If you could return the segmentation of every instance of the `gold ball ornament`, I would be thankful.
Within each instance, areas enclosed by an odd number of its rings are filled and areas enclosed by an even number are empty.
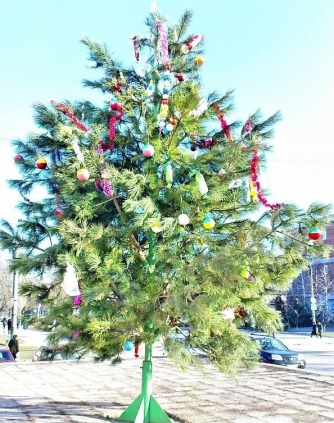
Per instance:
[[[200,67],[204,65],[204,61],[205,62],[203,57],[199,55],[194,58],[194,63],[195,65]]]
[[[159,233],[163,230],[162,229],[160,222],[156,221],[155,223],[154,221],[151,227],[151,230],[155,233]]]

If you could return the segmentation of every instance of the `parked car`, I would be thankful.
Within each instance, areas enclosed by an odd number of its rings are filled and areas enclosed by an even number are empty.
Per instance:
[[[257,342],[260,348],[260,359],[262,362],[290,367],[297,367],[303,369],[306,367],[306,362],[302,355],[295,351],[289,349],[283,342],[276,338],[265,334],[255,334],[253,333],[249,335],[253,341]]]
[[[13,356],[8,347],[4,346],[0,346],[0,363],[14,362],[15,360]]]
[[[56,346],[50,346],[46,345],[42,346],[35,352],[32,360],[33,362],[42,361],[46,361],[67,360],[77,360],[83,357],[78,353],[73,353],[69,352],[67,348],[64,348],[64,344]]]

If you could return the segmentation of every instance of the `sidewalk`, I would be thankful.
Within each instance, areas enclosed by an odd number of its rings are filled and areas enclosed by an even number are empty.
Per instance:
[[[302,370],[287,370],[276,366],[264,365],[243,374],[235,381],[218,372],[209,364],[204,361],[205,376],[193,368],[184,373],[168,359],[160,357],[153,360],[153,395],[168,414],[178,422],[195,423],[332,423],[334,419],[334,376],[322,375]],[[0,422],[67,423],[71,422],[90,423],[113,422],[140,392],[142,359],[126,358],[119,366],[112,366],[108,363],[79,362],[25,363],[6,364],[0,367],[1,392],[0,397]]]

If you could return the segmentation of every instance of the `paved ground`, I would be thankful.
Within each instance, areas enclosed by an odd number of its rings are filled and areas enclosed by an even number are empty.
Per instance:
[[[312,373],[302,370],[288,370],[268,365],[261,365],[257,369],[244,373],[236,382],[219,373],[210,364],[204,363],[205,376],[194,368],[183,373],[167,358],[160,357],[153,360],[153,394],[162,407],[177,421],[192,423],[325,423],[334,422],[334,376]],[[106,363],[78,362],[29,363],[25,362],[2,365],[0,369],[0,422],[64,423],[71,422],[91,423],[112,422],[140,392],[141,360],[128,357],[118,366],[114,367]],[[112,416],[106,419],[102,414]]]

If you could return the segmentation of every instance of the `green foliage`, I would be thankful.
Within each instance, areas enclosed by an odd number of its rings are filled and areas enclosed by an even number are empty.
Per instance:
[[[140,53],[146,52],[148,65],[140,76],[132,67],[125,67],[109,53],[107,47],[86,39],[81,40],[104,74],[99,80],[82,82],[86,86],[112,95],[111,104],[120,104],[125,114],[116,121],[114,145],[110,149],[110,127],[114,113],[108,102],[99,108],[88,101],[58,103],[53,101],[49,107],[37,102],[34,106],[36,122],[44,132],[28,135],[26,142],[17,140],[12,143],[24,159],[16,162],[23,178],[9,183],[23,196],[19,206],[27,218],[19,224],[18,233],[4,226],[0,239],[3,248],[19,247],[25,253],[12,263],[12,268],[21,273],[52,271],[54,276],[51,286],[23,286],[21,292],[28,296],[37,296],[51,308],[42,323],[47,328],[54,326],[53,341],[65,336],[73,339],[68,348],[94,352],[99,359],[119,360],[126,340],[150,343],[162,336],[172,357],[183,366],[196,360],[169,336],[171,329],[186,320],[192,328],[192,335],[187,341],[191,347],[200,348],[221,371],[231,373],[253,364],[256,356],[255,346],[239,330],[252,318],[258,328],[271,332],[281,327],[280,314],[268,306],[270,294],[288,287],[296,273],[306,267],[307,227],[316,226],[323,230],[330,221],[330,207],[322,204],[313,204],[306,212],[290,203],[268,208],[250,197],[249,182],[252,158],[257,151],[260,165],[265,165],[266,154],[271,148],[268,141],[273,135],[273,126],[282,118],[279,112],[264,120],[260,110],[250,115],[248,123],[228,122],[228,115],[234,108],[232,92],[203,95],[199,69],[193,60],[201,52],[202,44],[185,54],[181,46],[192,37],[188,31],[192,12],[186,11],[178,23],[168,26],[170,73],[160,59],[157,19],[166,20],[155,13],[147,19],[151,37],[138,39]],[[67,262],[74,266],[82,293],[82,305],[76,308],[60,288]],[[172,130],[164,135],[159,127],[159,115],[164,93],[163,76],[172,81],[168,97],[168,119],[175,117]],[[36,187],[44,187],[45,197],[33,202],[28,197]],[[75,177],[81,167],[90,171],[90,179],[83,183]],[[200,173],[204,177],[209,192],[202,194],[195,176]],[[142,147],[149,143],[156,151],[151,158],[143,157]],[[325,244],[318,242],[313,248],[318,256],[328,254]],[[209,215],[216,223],[212,229],[203,228],[203,219]],[[47,159],[47,169],[41,170],[34,166],[38,157]],[[189,224],[181,226],[178,219],[180,213],[189,215]],[[197,115],[193,113],[203,99],[208,105]],[[111,183],[111,192],[102,192],[101,184]],[[154,87],[152,96],[147,97],[146,91],[152,80]],[[173,178],[166,178],[166,166],[172,166]],[[187,79],[179,83],[174,75],[181,72]],[[225,311],[232,311],[233,317],[224,318]],[[260,190],[261,199],[268,194]],[[204,145],[209,139],[213,145]],[[161,232],[152,232],[156,226]]]

